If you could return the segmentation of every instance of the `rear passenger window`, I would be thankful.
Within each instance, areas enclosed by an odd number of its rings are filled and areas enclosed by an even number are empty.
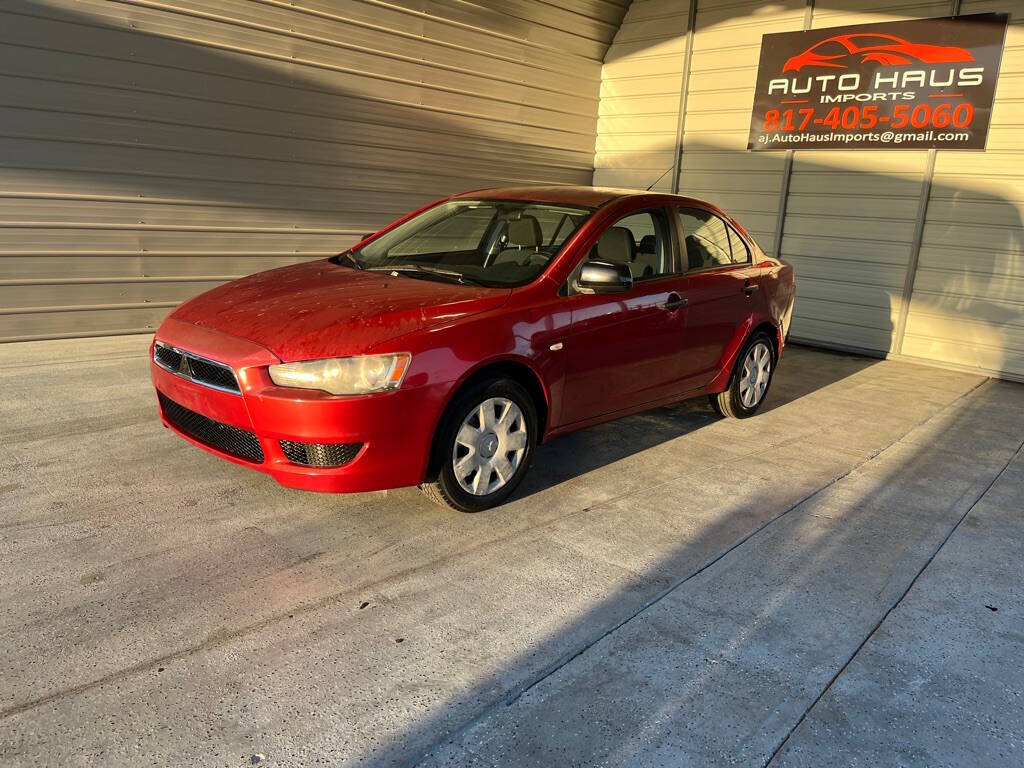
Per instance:
[[[741,239],[721,218],[707,211],[693,208],[679,208],[678,213],[683,235],[688,268],[692,270],[726,266],[736,263],[745,263],[749,261],[749,252]]]
[[[733,263],[748,263],[751,261],[749,249],[746,244],[736,231],[732,227],[728,227],[728,231],[731,248]]]

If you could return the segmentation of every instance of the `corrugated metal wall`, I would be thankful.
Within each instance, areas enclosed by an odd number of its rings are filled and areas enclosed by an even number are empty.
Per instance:
[[[654,177],[653,149],[670,160],[678,142],[665,129],[674,114],[681,126],[680,191],[718,203],[743,220],[766,251],[778,252],[795,265],[798,277],[793,339],[965,366],[1013,378],[1024,378],[1024,25],[1023,0],[962,3],[961,13],[1009,10],[1011,17],[987,152],[937,152],[917,268],[913,270],[915,233],[928,162],[926,151],[795,151],[789,167],[785,153],[752,153],[745,150],[761,37],[767,33],[868,22],[949,15],[949,1],[905,3],[829,0],[762,3],[727,0],[691,0],[696,3],[691,57],[687,60],[685,32],[689,1],[665,5],[658,30],[684,30],[648,39],[667,54],[656,58],[637,45],[623,50],[621,43],[636,40],[632,8],[605,61],[594,183],[646,186]],[[643,83],[653,60],[681,86],[683,68],[689,68],[684,98],[667,86],[642,107],[662,127],[656,138],[638,140],[629,125],[604,119],[631,109],[633,94],[623,95],[619,84],[634,78]],[[904,302],[909,269],[912,301]],[[658,0],[635,0],[634,6],[653,4]],[[639,109],[630,118],[641,126]]]
[[[802,29],[805,10],[804,0],[788,0],[779,3],[747,2],[696,2],[696,5],[693,52],[682,142],[683,149],[680,166],[680,191],[718,204],[742,221],[766,252],[773,254],[776,222],[784,165],[781,153],[763,153],[756,155],[745,151],[762,34]]]
[[[1011,13],[986,151],[982,153],[938,152],[916,277],[902,347],[903,354],[1014,374],[1024,379],[1024,1],[963,2],[961,13],[1004,11]]]
[[[671,172],[665,173],[674,163],[685,48],[686,16],[679,13],[680,0],[634,0],[606,56],[602,74],[600,111],[595,159],[594,185],[645,188],[658,181],[655,189],[669,191],[673,180]]]
[[[150,331],[175,303],[225,280],[279,264],[337,252],[410,208],[449,192],[503,183],[556,182],[590,183],[602,62],[629,0],[504,0],[498,3],[451,0],[92,0],[5,0],[0,13],[0,341]]]
[[[927,151],[795,151],[780,254],[794,265],[799,276],[798,301],[792,333],[794,338],[884,353],[896,352],[896,332],[927,159]],[[950,0],[910,3],[833,2],[815,2],[810,27],[821,28],[916,17],[923,18],[950,15]]]

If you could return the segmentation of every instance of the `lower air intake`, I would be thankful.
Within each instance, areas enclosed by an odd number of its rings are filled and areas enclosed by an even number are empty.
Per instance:
[[[251,432],[216,421],[186,408],[158,392],[161,409],[166,420],[178,430],[199,442],[224,453],[255,463],[263,463],[264,455],[258,437]]]
[[[309,443],[281,440],[280,445],[286,457],[293,463],[307,466],[320,467],[336,467],[344,465],[352,461],[362,447],[362,443],[337,443],[333,444]]]

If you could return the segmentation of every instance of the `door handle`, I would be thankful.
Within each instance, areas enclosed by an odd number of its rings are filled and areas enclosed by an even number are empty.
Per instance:
[[[742,290],[746,296],[750,296],[760,288],[759,284],[749,282],[746,282]]]
[[[687,305],[688,303],[688,298],[682,297],[675,293],[671,293],[663,306],[663,308],[668,311],[673,311]]]

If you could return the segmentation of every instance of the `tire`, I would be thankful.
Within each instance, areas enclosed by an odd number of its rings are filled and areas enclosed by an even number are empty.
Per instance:
[[[433,458],[434,479],[421,485],[420,489],[435,502],[461,512],[478,512],[501,504],[513,493],[528,469],[537,440],[538,423],[535,405],[530,395],[521,385],[510,379],[490,379],[472,386],[457,396],[438,427]]]
[[[766,399],[775,370],[777,358],[772,342],[766,333],[760,332],[748,339],[737,359],[726,391],[708,396],[711,405],[719,415],[729,418],[748,418],[754,415]],[[752,379],[748,365],[757,371],[757,375]],[[763,372],[763,365],[766,361],[768,370]],[[753,402],[750,393],[754,393]]]

